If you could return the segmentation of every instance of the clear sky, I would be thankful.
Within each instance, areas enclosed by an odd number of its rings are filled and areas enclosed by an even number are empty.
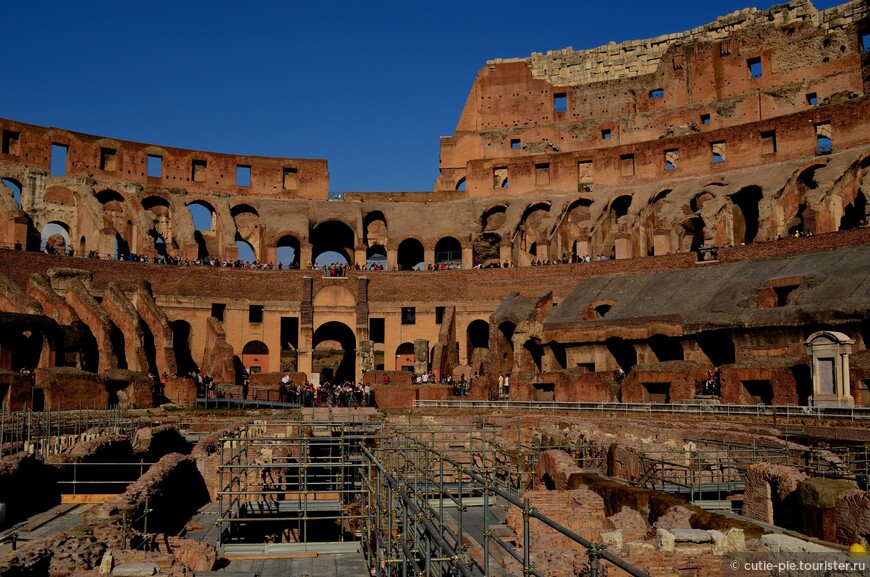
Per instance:
[[[695,0],[591,2],[474,1],[402,2],[178,1],[80,1],[8,0],[0,4],[0,18],[4,23],[3,91],[0,95],[0,117],[127,140],[224,153],[328,159],[331,191],[431,191],[438,174],[439,136],[452,134],[476,74],[488,59],[518,57],[571,46],[577,49],[683,31],[749,5],[750,0],[699,1]],[[837,0],[815,0],[819,10],[837,4]]]

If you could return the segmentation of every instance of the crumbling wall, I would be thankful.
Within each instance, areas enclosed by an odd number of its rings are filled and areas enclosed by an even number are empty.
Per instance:
[[[145,322],[153,337],[155,352],[155,361],[159,374],[175,375],[177,371],[177,365],[173,347],[173,335],[168,318],[162,308],[157,305],[154,299],[150,283],[140,279],[136,284],[134,296],[134,303],[141,319]]]
[[[71,367],[38,368],[35,378],[35,386],[44,391],[44,404],[54,410],[75,410],[81,408],[104,408],[108,406],[108,394],[106,390],[104,378],[100,375]]]
[[[103,515],[124,515],[130,520],[139,519],[147,507],[151,511],[148,516],[149,531],[158,532],[177,533],[200,506],[209,502],[209,492],[194,460],[178,453],[173,453],[163,457],[135,482],[129,485],[124,493],[106,502],[102,509]]]
[[[800,525],[799,531],[803,534],[835,543],[839,535],[838,522],[839,503],[842,496],[857,489],[856,483],[850,480],[842,479],[809,478],[800,482],[797,487],[797,497]]]
[[[99,355],[98,368],[100,372],[119,367],[111,338],[111,322],[105,311],[91,295],[79,279],[75,278],[67,282],[66,301],[90,330],[97,340]]]
[[[0,312],[10,312],[30,314],[43,314],[43,310],[38,301],[31,296],[27,294],[5,274],[0,273]]]
[[[61,454],[52,455],[45,461],[50,464],[61,463],[116,463],[133,462],[133,449],[129,437],[122,435],[110,435],[100,435],[93,438],[87,438],[78,442]]]
[[[41,306],[45,314],[52,318],[61,325],[69,325],[80,318],[66,301],[56,293],[49,282],[48,278],[42,274],[34,273],[30,277],[27,287],[27,294],[34,298]]]
[[[840,494],[836,500],[836,518],[837,524],[836,541],[842,544],[860,543],[867,547],[870,543],[870,491],[863,491],[855,489]]]
[[[558,491],[563,491],[575,487],[582,482],[572,478],[576,475],[582,475],[582,470],[577,466],[573,457],[565,451],[559,450],[547,450],[540,453],[535,468],[536,480],[539,486]]]
[[[234,362],[234,351],[232,346],[227,343],[222,323],[216,319],[211,317],[206,320],[206,340],[201,372],[211,376],[217,384],[236,384],[236,372]]]
[[[137,311],[133,304],[119,288],[116,283],[110,282],[105,290],[102,302],[102,307],[105,311],[109,319],[124,334],[124,342],[125,356],[128,370],[148,372],[149,365],[145,350],[145,341],[144,334]]]
[[[190,457],[194,462],[204,482],[211,500],[215,499],[220,488],[220,480],[218,474],[218,467],[221,463],[221,450],[222,438],[243,428],[247,423],[239,422],[235,424],[212,433],[203,438],[196,444],[191,452]]]
[[[797,508],[797,485],[808,476],[793,467],[763,463],[758,463],[747,468],[745,479],[744,500],[742,514],[748,518],[797,530],[799,526],[799,512]]]
[[[31,455],[21,452],[0,459],[0,503],[6,504],[6,524],[12,524],[60,503],[60,491],[57,470]]]

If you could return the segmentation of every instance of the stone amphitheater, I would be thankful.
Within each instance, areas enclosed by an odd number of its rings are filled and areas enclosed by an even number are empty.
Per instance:
[[[131,142],[0,118],[0,575],[377,575],[699,576],[811,574],[758,568],[757,561],[814,563],[839,575],[865,575],[870,524],[870,351],[870,4],[856,0],[820,12],[807,0],[769,7],[743,10],[682,33],[583,50],[563,49],[519,59],[491,59],[478,71],[453,134],[440,140],[440,176],[428,192],[330,194],[327,161],[234,155]]]

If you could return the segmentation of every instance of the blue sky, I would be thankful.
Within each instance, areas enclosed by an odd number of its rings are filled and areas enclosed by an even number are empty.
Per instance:
[[[439,136],[452,134],[475,75],[488,59],[515,57],[571,46],[578,49],[686,30],[748,5],[749,0],[705,2],[695,0],[602,2],[428,2],[224,2],[164,1],[140,2],[50,2],[32,0],[3,2],[0,13],[5,25],[4,91],[0,99],[0,115],[20,121],[129,140],[226,153],[328,159],[332,191],[431,191],[438,174]],[[834,0],[816,1],[819,10],[837,4]]]

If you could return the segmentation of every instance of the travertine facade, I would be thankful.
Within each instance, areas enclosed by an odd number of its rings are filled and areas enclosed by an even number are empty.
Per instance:
[[[692,398],[706,371],[719,364],[728,384],[720,398],[730,402],[806,403],[807,357],[799,348],[807,329],[838,329],[855,340],[852,390],[857,404],[867,404],[867,281],[851,272],[870,262],[866,224],[870,165],[868,6],[858,0],[821,12],[801,0],[763,10],[744,10],[687,32],[581,51],[565,50],[488,62],[477,76],[453,135],[441,139],[441,175],[431,193],[347,193],[342,202],[329,200],[327,161],[229,155],[149,145],[0,120],[0,241],[6,249],[0,271],[38,301],[41,312],[19,294],[0,303],[16,329],[41,317],[37,340],[3,345],[3,368],[66,366],[101,372],[115,368],[176,373],[206,366],[226,380],[238,379],[242,365],[266,371],[328,372],[314,351],[340,347],[345,356],[331,371],[351,379],[373,370],[393,371],[409,361],[445,374],[513,372],[514,398],[665,401]],[[245,271],[216,266],[183,266],[109,262],[125,253],[191,263],[235,261],[244,242],[261,263],[293,262],[299,270]],[[694,297],[681,300],[715,315],[654,302],[653,288],[691,283]],[[331,279],[311,266],[326,254],[336,253],[349,264],[347,275]],[[717,247],[719,264],[698,265],[694,252]],[[152,282],[154,307],[144,302],[143,280]],[[611,374],[620,366],[630,374],[616,387]],[[458,271],[404,272],[422,268],[462,268]],[[384,263],[385,272],[362,270],[375,261]],[[194,205],[211,218],[194,221]],[[41,250],[80,258],[29,254]],[[722,262],[756,260],[729,268]],[[484,381],[471,391],[487,394]],[[608,261],[578,264],[585,257]]]

